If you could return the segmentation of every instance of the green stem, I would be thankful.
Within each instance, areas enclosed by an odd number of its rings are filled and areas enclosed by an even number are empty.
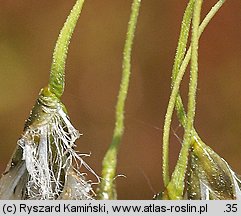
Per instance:
[[[68,50],[68,46],[77,22],[83,6],[84,0],[77,0],[76,3],[72,9],[63,27],[60,32],[59,36],[57,40],[53,55],[53,60],[52,62],[50,75],[49,84],[50,91],[56,95],[59,99],[61,97],[64,91],[65,77],[65,66],[67,55]]]
[[[193,14],[193,8],[195,0],[190,0],[184,13],[184,14],[181,27],[180,35],[178,41],[178,45],[176,51],[172,73],[172,84],[173,84],[175,80],[181,65],[184,58],[186,52],[186,48],[189,34],[189,31]]]
[[[174,104],[176,109],[179,121],[185,129],[186,123],[186,115],[185,111],[180,94],[179,95],[180,82],[183,76],[189,62],[191,58],[191,45],[187,52],[183,61],[182,61],[184,53],[186,47],[188,34],[187,34],[190,24],[188,24],[192,19],[188,16],[184,15],[182,23],[181,31],[180,35],[176,54],[174,62],[172,80],[173,85],[172,86],[172,92],[170,98],[169,105],[168,103],[167,113],[165,118],[163,136],[163,182],[166,187],[169,181],[169,176],[168,172],[169,168],[168,166],[169,156],[169,138],[171,122],[172,117],[174,109]],[[206,16],[199,27],[198,37],[200,37],[208,24],[221,7],[224,4],[225,0],[219,0],[212,8]],[[196,137],[199,137],[195,131],[194,129],[194,133]],[[177,83],[176,80],[180,80]]]
[[[170,130],[172,115],[175,105],[176,97],[176,92],[175,94],[176,89],[178,91],[182,76],[181,77],[179,73],[178,82],[177,79],[179,69],[184,57],[186,49],[187,39],[188,41],[189,30],[191,22],[193,10],[194,0],[190,0],[186,8],[183,18],[181,30],[176,54],[174,62],[173,70],[172,75],[172,87],[174,90],[173,85],[175,85],[175,90],[172,91],[169,102],[165,118],[163,133],[163,178],[164,186],[166,187],[169,182],[169,138]]]
[[[199,37],[201,36],[204,30],[214,16],[225,2],[227,0],[219,0],[212,8],[206,16],[199,27]],[[186,115],[184,107],[180,94],[178,94],[176,100],[176,109],[178,118],[183,127],[185,127]],[[189,62],[191,58],[191,46],[190,46],[187,52],[185,57],[187,60]],[[173,69],[173,73],[177,74],[179,72]],[[176,80],[171,81],[174,83],[175,81]],[[175,76],[171,77],[174,78]]]
[[[188,158],[188,153],[193,136],[192,132],[193,128],[195,114],[196,100],[196,95],[198,75],[198,47],[199,35],[198,31],[200,20],[201,8],[203,1],[201,0],[196,0],[195,3],[193,16],[192,33],[191,46],[192,50],[191,55],[191,65],[190,80],[189,87],[188,106],[188,110],[187,114],[186,125],[184,135],[182,148],[180,152],[177,164],[173,173],[171,181],[167,187],[168,194],[171,199],[181,199],[183,195],[184,187],[184,183],[187,164]]]
[[[124,117],[125,103],[127,96],[130,77],[131,71],[131,54],[134,37],[141,0],[133,0],[131,11],[130,19],[128,24],[128,28],[126,38],[123,54],[122,73],[122,77],[116,108],[116,120],[113,135],[112,141],[107,151],[102,163],[102,179],[99,186],[97,191],[98,199],[116,199],[116,195],[114,179],[116,175],[117,157],[118,150],[120,143],[122,137],[124,132]]]

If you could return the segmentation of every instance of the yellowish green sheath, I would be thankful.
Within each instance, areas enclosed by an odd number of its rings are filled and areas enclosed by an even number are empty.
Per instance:
[[[103,200],[109,200],[117,198],[114,179],[116,175],[117,158],[118,150],[124,131],[124,113],[125,103],[127,96],[130,77],[131,71],[131,54],[134,37],[141,0],[134,0],[132,4],[131,12],[126,38],[123,54],[122,74],[122,78],[116,107],[116,119],[114,131],[112,141],[106,153],[102,163],[102,172],[101,181],[97,191],[98,199]]]
[[[70,14],[67,19],[60,33],[54,50],[52,63],[51,68],[49,83],[49,87],[50,91],[56,95],[59,99],[61,97],[64,91],[65,77],[65,65],[68,51],[68,47],[74,30],[80,14],[84,3],[84,0],[77,0],[76,3],[72,9]]]
[[[224,200],[241,199],[241,181],[240,177],[234,172],[232,170],[226,161],[222,158],[209,147],[202,142],[199,138],[195,138],[191,148],[190,157],[190,163],[187,178],[187,189],[186,198],[190,200]]]
[[[82,160],[81,155],[74,150],[75,144],[75,140],[81,135],[73,126],[70,121],[65,107],[60,98],[64,90],[64,71],[68,48],[69,43],[81,11],[84,1],[82,0],[77,0],[59,35],[54,52],[49,83],[49,85],[41,90],[38,98],[25,125],[23,133],[21,137],[18,141],[18,145],[11,159],[5,172],[0,180],[0,199],[39,199],[43,200],[62,199],[92,199],[92,191],[91,182],[85,180],[84,174],[80,172],[80,168],[83,164],[87,170],[93,172],[89,166]]]

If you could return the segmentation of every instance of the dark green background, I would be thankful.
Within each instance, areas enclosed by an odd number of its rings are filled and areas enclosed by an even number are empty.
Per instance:
[[[126,108],[126,128],[119,155],[118,174],[125,174],[127,178],[117,178],[119,199],[151,199],[154,193],[161,189],[162,130],[170,89],[170,76],[183,12],[187,2],[183,0],[143,0],[133,52],[132,71],[129,95]],[[92,0],[86,3],[71,42],[66,69],[66,89],[62,100],[66,105],[73,123],[84,135],[77,141],[79,152],[91,153],[91,157],[85,159],[100,175],[101,161],[112,136],[116,98],[120,83],[121,71],[122,52],[130,9],[131,1],[115,0],[98,1]],[[25,121],[41,87],[47,85],[53,48],[59,32],[75,0],[45,0],[40,1],[26,0],[0,0],[0,135],[1,139],[0,148],[0,171],[3,171],[21,133]],[[199,76],[197,107],[195,125],[202,139],[228,161],[237,172],[241,173],[240,161],[241,151],[241,96],[241,1],[228,1],[205,31],[200,41]],[[182,138],[182,131],[175,119],[171,136],[171,167],[173,168],[181,144],[175,134]],[[182,85],[182,95],[186,102],[188,74]],[[203,16],[216,0],[204,1]]]

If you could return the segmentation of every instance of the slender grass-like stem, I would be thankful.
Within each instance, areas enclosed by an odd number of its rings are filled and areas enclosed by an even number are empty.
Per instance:
[[[204,30],[214,16],[222,6],[225,2],[227,0],[219,0],[212,8],[205,17],[199,27],[199,36],[200,38]],[[185,127],[186,114],[185,111],[184,107],[180,94],[178,94],[176,100],[176,106],[175,106],[177,113],[178,118],[183,127]],[[185,57],[187,60],[189,62],[191,58],[191,46],[190,46],[187,52]],[[176,73],[176,68],[178,69],[178,67],[175,67],[173,69],[173,74],[175,73],[176,74],[180,72],[177,72]],[[172,77],[173,79],[175,78],[174,74]],[[181,27],[184,28],[185,28],[185,26]],[[196,132],[196,136],[198,136]],[[175,82],[175,80],[172,81]],[[178,53],[178,48],[177,51]],[[182,64],[184,64],[183,62]],[[180,69],[178,70],[180,71]],[[181,39],[181,36],[180,37]]]
[[[177,164],[173,173],[172,178],[170,182],[167,187],[168,194],[171,199],[182,199],[185,184],[184,183],[187,164],[188,158],[188,153],[193,136],[192,135],[195,114],[196,100],[196,95],[198,75],[198,47],[199,35],[198,31],[200,20],[201,9],[203,1],[201,0],[196,0],[194,6],[192,29],[191,48],[192,46],[191,59],[191,67],[189,87],[188,105],[188,109],[185,129],[182,147],[179,156]]]
[[[61,97],[64,91],[65,77],[65,66],[67,55],[68,50],[68,46],[77,22],[83,6],[84,0],[77,0],[76,3],[70,13],[61,31],[57,40],[53,55],[53,60],[52,62],[50,75],[49,84],[50,91],[56,95],[59,99]]]
[[[189,36],[189,31],[193,14],[193,8],[195,0],[190,0],[185,10],[182,22],[180,34],[178,41],[178,45],[176,51],[172,73],[172,84],[173,84],[175,80],[181,65],[183,60],[185,56],[188,38]]]
[[[116,175],[117,157],[119,145],[124,132],[124,118],[125,102],[127,97],[130,77],[131,73],[131,56],[132,48],[137,21],[141,0],[133,0],[131,11],[130,19],[128,24],[128,28],[126,38],[123,54],[122,73],[122,78],[119,91],[116,108],[116,120],[113,135],[112,141],[106,153],[102,163],[102,179],[99,186],[97,191],[98,199],[116,199],[116,193],[114,179]]]
[[[172,86],[173,92],[171,93],[170,100],[168,106],[164,124],[163,139],[163,178],[164,186],[168,185],[169,179],[169,174],[168,172],[169,168],[168,164],[169,158],[169,137],[171,122],[172,117],[174,108],[174,103],[177,112],[178,118],[183,127],[185,127],[186,119],[186,115],[184,107],[182,101],[181,97],[178,91],[180,86],[180,82],[183,76],[189,62],[191,58],[191,45],[189,48],[183,61],[183,57],[185,53],[187,42],[188,33],[190,26],[191,19],[190,14],[191,10],[189,4],[183,18],[181,30],[179,40],[176,54],[172,74]],[[221,7],[224,4],[225,0],[220,0],[215,4],[206,16],[199,27],[198,36],[199,37],[201,36],[204,30],[208,24]],[[194,133],[196,137],[199,137],[195,131],[194,129]],[[191,1],[188,3],[191,5]],[[176,97],[175,102],[173,101]],[[176,84],[174,83],[178,80]]]
[[[172,91],[169,102],[165,118],[163,133],[163,177],[164,187],[165,185],[166,187],[169,182],[169,138],[170,130],[172,115],[175,105],[176,99],[176,90],[178,91],[182,76],[178,75],[178,80],[177,82],[177,77],[179,69],[185,55],[186,50],[186,46],[188,38],[189,32],[192,16],[193,10],[194,0],[190,0],[185,11],[183,18],[181,30],[176,54],[174,62],[173,70],[172,75],[172,88],[174,84],[176,89]],[[178,86],[177,84],[178,81]]]
[[[196,107],[196,97],[198,78],[198,53],[199,37],[198,30],[200,22],[201,11],[203,0],[196,0],[194,9],[193,18],[192,32],[191,45],[192,50],[191,53],[191,64],[190,81],[189,86],[188,107],[187,118],[184,137],[184,141],[183,145],[189,145],[187,141],[185,144],[185,137],[188,141],[189,140],[191,136],[191,132],[194,124],[195,113]]]
[[[187,33],[189,29],[187,23],[184,19],[181,27],[181,31],[178,44],[177,50],[174,62],[173,70],[172,83],[173,83],[172,88],[172,92],[170,97],[170,101],[168,105],[167,112],[170,113],[168,117],[169,119],[166,118],[166,121],[170,122],[173,114],[174,108],[173,104],[174,98],[176,98],[175,107],[177,112],[178,118],[180,122],[185,129],[186,125],[186,121],[187,117],[185,111],[180,94],[179,95],[180,82],[186,70],[188,64],[191,58],[191,45],[189,48],[182,62],[182,58],[183,58],[182,54],[185,49],[184,47],[186,46],[187,42],[186,37],[188,36]],[[221,7],[224,4],[225,0],[219,0],[212,8],[206,16],[199,27],[198,36],[199,37],[201,36],[204,30],[208,24]],[[164,155],[163,156],[167,162],[165,163],[168,163],[168,147],[165,147],[166,151],[163,152]],[[165,123],[166,124],[164,128],[168,131],[167,135],[169,139],[169,137],[170,125],[165,122]],[[202,140],[201,139],[193,127],[193,134],[197,139]],[[168,145],[168,143],[164,144]],[[165,181],[164,179],[164,183],[165,185]],[[166,133],[166,131],[163,132]]]

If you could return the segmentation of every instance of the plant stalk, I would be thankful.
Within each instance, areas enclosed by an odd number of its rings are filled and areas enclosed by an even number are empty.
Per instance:
[[[183,56],[186,50],[187,42],[188,32],[190,28],[191,17],[184,15],[182,23],[180,35],[173,68],[172,73],[172,92],[170,98],[169,104],[168,105],[167,112],[164,124],[163,141],[163,178],[164,186],[167,186],[169,179],[169,175],[168,171],[169,169],[168,165],[169,157],[169,137],[171,122],[172,117],[174,109],[174,102],[175,104],[175,108],[177,112],[177,114],[179,121],[184,128],[186,125],[186,114],[182,100],[179,91],[180,86],[180,82],[184,74],[188,64],[191,58],[191,46],[190,46],[183,60]],[[219,0],[212,8],[206,16],[199,27],[198,36],[200,38],[204,30],[211,20],[221,7],[224,4],[225,0]],[[193,132],[196,137],[200,138],[193,127]],[[175,102],[174,101],[175,97]]]
[[[122,72],[122,77],[118,96],[117,101],[115,118],[116,118],[112,141],[104,157],[102,164],[102,178],[99,186],[97,192],[98,199],[105,200],[116,199],[117,197],[114,180],[116,176],[117,156],[119,147],[124,131],[124,116],[125,104],[127,96],[131,72],[131,56],[132,48],[139,11],[141,0],[133,0],[131,11],[130,19],[128,25],[128,29],[127,31],[125,44],[123,53]]]
[[[65,67],[68,50],[68,48],[72,35],[76,25],[84,3],[84,0],[77,0],[61,30],[55,46],[51,68],[49,83],[49,87],[50,91],[56,95],[59,99],[61,97],[64,91],[65,79]]]
[[[171,97],[170,98],[165,118],[164,126],[163,131],[163,182],[165,187],[168,185],[169,181],[169,137],[171,124],[172,114],[175,106],[176,98],[176,89],[178,92],[182,76],[181,77],[179,73],[178,81],[179,80],[178,86],[176,83],[178,82],[177,79],[179,69],[184,57],[186,50],[186,46],[188,38],[189,32],[193,11],[194,0],[190,0],[186,8],[183,18],[181,30],[176,54],[174,62],[173,70],[172,75],[172,88],[173,88]],[[174,91],[173,85],[175,85],[175,89]],[[182,71],[185,72],[185,70]]]
[[[191,66],[190,77],[189,88],[188,105],[188,109],[185,129],[182,147],[179,156],[177,164],[172,175],[172,178],[170,182],[167,187],[168,194],[171,199],[182,199],[185,184],[184,183],[185,177],[188,158],[188,153],[191,143],[193,136],[193,132],[192,134],[193,129],[195,113],[196,103],[196,96],[198,76],[198,47],[199,37],[198,30],[200,21],[201,9],[203,1],[201,0],[196,0],[195,2],[193,15],[192,28],[191,49],[192,47],[191,58]]]
[[[199,36],[200,38],[204,30],[215,15],[225,2],[227,0],[219,0],[212,8],[205,17],[199,27]],[[186,115],[186,114],[182,100],[182,99],[179,93],[178,94],[176,100],[176,104],[175,106],[177,113],[178,118],[183,127],[185,127]],[[185,57],[188,62],[190,61],[191,57],[191,46],[190,46],[187,52]],[[179,72],[175,70],[179,68],[178,67],[174,67],[176,68],[173,68],[173,74],[174,74],[180,73]],[[173,75],[172,78],[173,79],[176,77]],[[176,80],[171,81],[174,83],[175,81]],[[196,132],[195,131],[196,136],[198,136]],[[177,51],[178,53],[178,48]],[[180,71],[180,69],[178,70]],[[181,36],[180,37],[181,39]],[[177,59],[177,56],[176,57]],[[180,67],[181,69],[181,66]],[[186,71],[186,68],[185,69]]]

